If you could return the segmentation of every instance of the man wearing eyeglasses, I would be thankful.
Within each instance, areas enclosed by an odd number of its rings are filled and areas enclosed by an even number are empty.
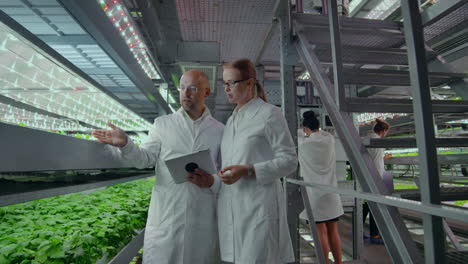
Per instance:
[[[153,189],[145,233],[143,263],[148,264],[217,263],[219,259],[217,248],[218,239],[216,229],[215,207],[216,203],[215,195],[210,188],[214,181],[212,177],[204,177],[191,174],[188,182],[175,184],[165,164],[165,160],[203,150],[210,149],[212,157],[220,168],[220,144],[223,132],[224,126],[213,118],[205,104],[205,100],[210,94],[208,78],[202,71],[192,70],[183,74],[180,80],[180,102],[182,106],[177,112],[156,118],[153,126],[149,132],[148,140],[139,147],[134,144],[122,130],[109,123],[112,130],[96,130],[92,133],[99,141],[118,147],[122,158],[131,162],[135,167],[142,168],[156,166],[156,181]]]

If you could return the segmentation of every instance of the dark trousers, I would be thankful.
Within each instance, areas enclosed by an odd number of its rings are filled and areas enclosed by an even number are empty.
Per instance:
[[[370,210],[367,202],[366,201],[363,205],[363,222],[367,221],[366,220],[367,215],[369,214],[369,222],[370,236],[373,237],[377,236],[379,235],[379,231],[372,214]]]

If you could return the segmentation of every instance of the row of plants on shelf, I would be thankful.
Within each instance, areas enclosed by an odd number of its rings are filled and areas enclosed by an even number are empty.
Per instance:
[[[39,264],[43,263],[52,264],[72,263],[81,264],[92,264],[103,258],[109,259],[131,240],[136,231],[144,228],[151,195],[151,191],[154,180],[144,179],[112,186],[85,195],[80,193],[60,196],[19,204],[4,207],[0,207],[0,264],[18,263],[23,264]]]
[[[418,187],[414,184],[409,184],[394,182],[394,188],[395,190],[406,189],[418,189]]]
[[[409,152],[407,153],[393,153],[392,156],[395,157],[415,156],[418,156],[418,152]],[[450,155],[463,154],[467,154],[467,152],[457,152],[449,151],[447,152],[441,152],[437,154],[442,155]]]

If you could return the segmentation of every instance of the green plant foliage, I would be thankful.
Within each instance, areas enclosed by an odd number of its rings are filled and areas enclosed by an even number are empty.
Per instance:
[[[454,204],[457,205],[461,206],[465,204],[466,203],[468,203],[468,200],[461,200],[459,201],[455,201]]]
[[[417,186],[413,184],[396,183],[394,183],[394,188],[395,190],[404,189],[417,189]]]
[[[75,194],[54,197],[0,208],[0,264],[18,263],[25,264],[59,264],[63,263],[92,264],[104,256],[111,257],[117,253],[119,248],[127,244],[138,229],[142,229],[145,225],[152,187],[154,180],[144,179],[108,187],[87,195]]]

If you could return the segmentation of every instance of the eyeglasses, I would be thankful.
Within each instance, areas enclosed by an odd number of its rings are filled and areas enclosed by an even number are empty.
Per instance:
[[[191,92],[192,93],[197,93],[199,90],[199,88],[194,86],[185,87],[181,86],[180,85],[177,89],[179,90],[177,91],[184,92],[187,90]]]
[[[249,80],[247,79],[242,79],[244,80],[239,80],[227,82],[223,82],[223,86],[226,87],[233,87],[237,85],[238,83]]]

